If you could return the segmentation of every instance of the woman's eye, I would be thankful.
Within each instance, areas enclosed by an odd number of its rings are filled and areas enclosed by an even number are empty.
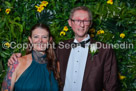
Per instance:
[[[34,38],[38,38],[38,36],[34,36]]]
[[[47,36],[43,36],[43,38],[47,38]]]

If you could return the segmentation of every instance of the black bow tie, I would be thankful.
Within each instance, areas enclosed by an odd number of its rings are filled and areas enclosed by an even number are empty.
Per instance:
[[[84,48],[85,48],[85,44],[89,42],[90,40],[89,38],[87,41],[83,41],[78,43],[73,42],[72,44],[72,48],[77,48],[75,47],[80,46]]]

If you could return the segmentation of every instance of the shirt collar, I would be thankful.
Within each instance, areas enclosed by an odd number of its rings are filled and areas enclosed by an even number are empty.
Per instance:
[[[89,33],[88,35],[87,33],[87,37],[82,40],[81,42],[84,41],[88,40],[89,39],[90,39]],[[79,43],[75,38],[74,41],[75,43]]]

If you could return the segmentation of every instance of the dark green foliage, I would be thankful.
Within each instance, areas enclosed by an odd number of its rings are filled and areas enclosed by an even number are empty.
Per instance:
[[[1,44],[0,49],[0,85],[2,82],[3,78],[5,75],[7,67],[7,62],[12,53],[19,52],[23,53],[23,55],[26,51],[21,48],[12,48],[4,49],[2,45],[6,42],[10,43],[14,41],[16,44],[12,45],[27,43],[27,39],[29,34],[29,31],[34,24],[38,23],[42,23],[46,24],[50,27],[51,31],[52,34],[55,39],[53,40],[57,43],[62,40],[66,40],[74,37],[74,34],[71,28],[69,27],[67,22],[69,18],[69,14],[71,9],[77,6],[86,6],[92,11],[93,17],[93,24],[91,28],[95,28],[94,39],[96,40],[115,45],[116,44],[120,44],[124,43],[129,44],[133,44],[133,47],[124,49],[114,47],[114,51],[115,51],[118,64],[118,71],[121,75],[127,77],[124,79],[120,80],[120,87],[121,91],[135,91],[136,87],[136,33],[136,0],[113,0],[113,5],[107,4],[107,0],[47,0],[49,3],[44,9],[41,13],[37,12],[35,5],[40,5],[41,1],[42,0],[0,0],[0,37]],[[60,36],[60,32],[63,30],[64,26],[68,26],[68,32],[67,30],[65,37],[64,35]],[[11,12],[8,14],[4,13],[7,8],[11,8]],[[99,31],[100,30],[104,30],[104,34],[101,34],[97,35],[97,31]],[[120,35],[122,33],[126,34],[124,38],[121,38]],[[1,89],[1,84],[0,87]]]

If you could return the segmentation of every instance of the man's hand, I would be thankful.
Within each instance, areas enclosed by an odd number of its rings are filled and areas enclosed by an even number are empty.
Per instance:
[[[16,60],[17,62],[17,58],[20,57],[21,57],[21,53],[16,53],[12,54],[12,55],[8,60],[8,66],[9,66],[15,63]]]

